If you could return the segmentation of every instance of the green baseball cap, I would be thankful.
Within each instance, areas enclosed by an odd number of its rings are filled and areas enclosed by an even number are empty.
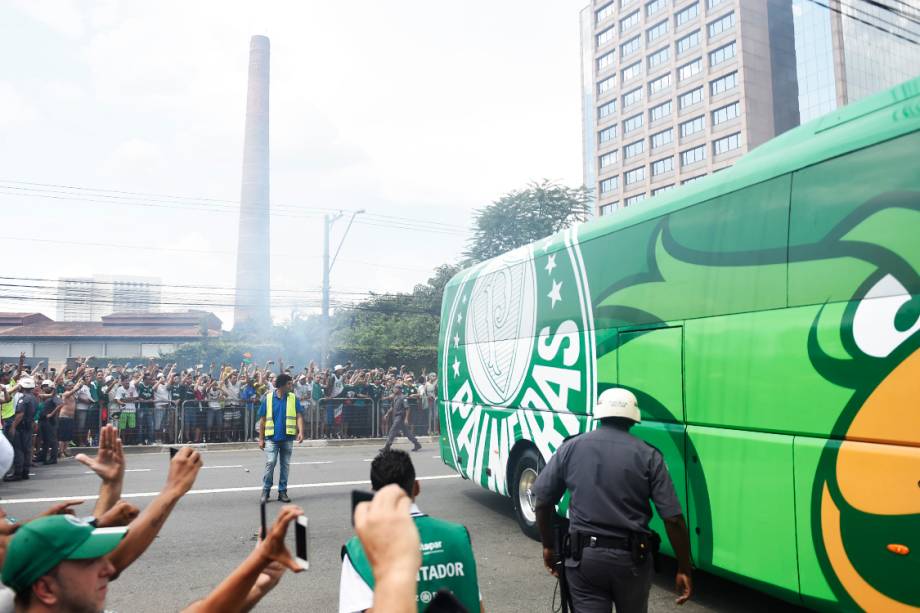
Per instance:
[[[64,560],[94,559],[106,555],[115,548],[127,532],[126,527],[106,528],[95,528],[88,522],[70,515],[56,515],[36,519],[21,526],[10,540],[2,570],[2,582],[17,593],[26,589]]]

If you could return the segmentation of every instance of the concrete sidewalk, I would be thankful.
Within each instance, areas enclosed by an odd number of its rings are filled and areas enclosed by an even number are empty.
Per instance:
[[[182,444],[126,445],[123,450],[128,454],[167,453],[171,447],[191,447],[198,449],[210,451],[227,450],[241,450],[258,449],[258,441],[244,441],[246,442]],[[298,446],[305,447],[344,447],[370,445],[382,447],[386,440],[385,438],[357,438],[355,439],[306,439]],[[84,453],[90,456],[97,451],[97,447],[72,447],[68,450],[71,454]],[[416,437],[422,444],[437,445],[440,437],[436,436],[418,436]]]

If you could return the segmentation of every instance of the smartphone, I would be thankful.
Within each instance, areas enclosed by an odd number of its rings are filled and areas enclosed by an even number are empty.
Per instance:
[[[173,447],[169,447],[170,461],[176,454],[179,450],[180,449]]]
[[[352,490],[351,495],[351,512],[352,524],[354,527],[354,516],[357,505],[362,502],[369,502],[374,498],[374,493],[358,490]]]
[[[295,559],[299,566],[304,569],[309,569],[308,550],[308,518],[303,515],[297,517],[295,525]]]
[[[261,526],[260,536],[260,540],[264,540],[266,538],[267,534],[266,509],[266,502],[262,501],[260,504]]]

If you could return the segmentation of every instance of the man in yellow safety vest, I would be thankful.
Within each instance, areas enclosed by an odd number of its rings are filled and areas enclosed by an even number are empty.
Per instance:
[[[287,486],[289,467],[294,441],[302,442],[304,429],[303,408],[293,392],[293,380],[288,374],[280,374],[276,379],[274,392],[266,394],[263,398],[258,415],[260,419],[259,438],[259,447],[265,450],[266,463],[263,481],[262,501],[267,503],[273,483],[274,470],[280,456],[281,463],[278,487],[278,500],[285,503],[291,502],[287,494]]]

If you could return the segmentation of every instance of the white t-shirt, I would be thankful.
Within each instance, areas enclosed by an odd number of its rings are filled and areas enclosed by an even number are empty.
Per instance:
[[[92,396],[88,387],[84,384],[79,384],[80,386],[77,390],[74,395],[76,399],[76,410],[84,411],[89,410],[92,402]]]
[[[153,396],[155,401],[156,408],[165,408],[170,401],[170,393],[168,387],[164,383],[160,383],[154,390]]]
[[[337,397],[341,395],[344,388],[344,384],[341,377],[333,374],[332,395],[332,397]]]
[[[118,385],[113,392],[113,399],[117,401],[122,401],[128,396],[128,390],[122,385]],[[127,412],[134,412],[134,407],[133,403],[123,405],[119,402],[116,411]]]

